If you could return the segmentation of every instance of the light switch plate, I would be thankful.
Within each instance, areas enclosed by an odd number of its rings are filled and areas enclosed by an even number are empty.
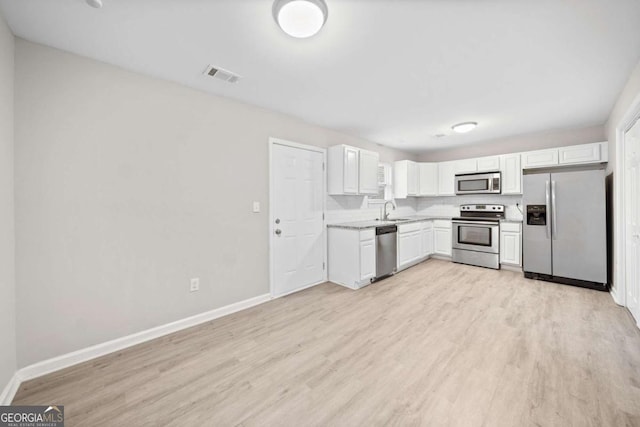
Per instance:
[[[190,282],[190,292],[194,292],[199,290],[199,287],[200,283],[199,278],[192,278]]]
[[[260,202],[256,201],[254,201],[253,204],[253,212],[255,213],[259,213],[260,211]]]

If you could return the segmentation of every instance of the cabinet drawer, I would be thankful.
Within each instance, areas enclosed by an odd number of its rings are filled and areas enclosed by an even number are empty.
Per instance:
[[[433,221],[426,221],[420,223],[422,227],[422,230],[432,230],[433,228]]]
[[[418,231],[421,229],[421,223],[417,222],[416,223],[404,224],[402,224],[398,225],[398,233],[401,234],[413,232]]]
[[[375,229],[368,229],[360,231],[360,241],[364,241],[374,239],[375,237]]]
[[[500,224],[500,231],[503,232],[520,232],[521,223],[513,223],[505,222]]]
[[[450,220],[434,220],[433,223],[433,227],[436,228],[446,229],[450,229],[452,228],[452,224]]]

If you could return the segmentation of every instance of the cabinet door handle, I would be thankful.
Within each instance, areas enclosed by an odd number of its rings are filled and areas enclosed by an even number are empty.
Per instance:
[[[275,232],[276,235],[281,235],[282,231],[280,229],[276,229]]]

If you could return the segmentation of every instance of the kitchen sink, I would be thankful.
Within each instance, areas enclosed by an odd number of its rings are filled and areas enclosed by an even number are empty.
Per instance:
[[[381,221],[390,222],[397,222],[410,221],[410,219],[402,218],[396,218],[392,219],[383,220]]]

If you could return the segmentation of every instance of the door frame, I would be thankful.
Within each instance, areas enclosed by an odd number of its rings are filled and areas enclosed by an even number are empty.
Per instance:
[[[328,260],[327,247],[326,210],[327,202],[327,171],[326,164],[327,150],[324,148],[299,143],[273,137],[269,137],[268,143],[269,157],[269,224],[267,228],[269,235],[269,271],[270,293],[271,299],[282,297],[317,285],[326,282],[328,277],[328,271],[327,258]],[[322,281],[312,284],[291,292],[276,296],[274,290],[275,290],[274,247],[274,236],[275,232],[274,223],[274,214],[273,210],[274,192],[273,155],[273,148],[276,144],[288,147],[321,153],[323,161],[322,193],[323,219],[323,230],[322,234],[323,248],[323,260],[324,268]]]
[[[626,294],[626,243],[625,192],[625,155],[626,151],[625,134],[640,117],[640,96],[638,94],[622,118],[616,126],[616,139],[615,143],[616,155],[616,171],[614,171],[614,207],[615,211],[614,216],[615,220],[614,229],[614,277],[611,294],[616,304],[627,307]],[[640,328],[640,319],[638,319],[638,324]]]

